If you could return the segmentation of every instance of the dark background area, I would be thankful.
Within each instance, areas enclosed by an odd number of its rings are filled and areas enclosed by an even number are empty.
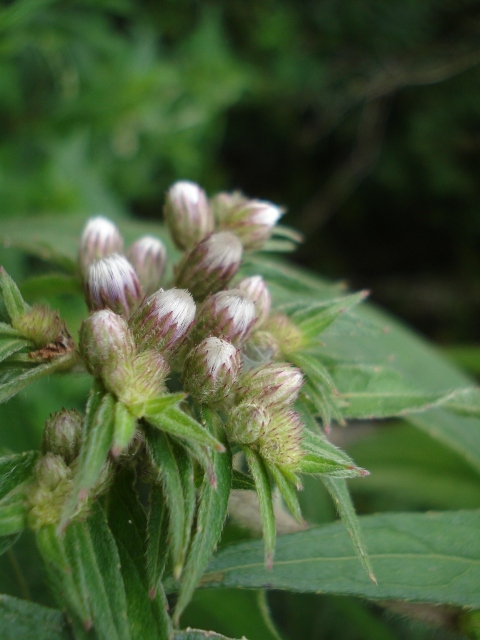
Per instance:
[[[291,0],[169,1],[112,0],[89,1],[20,0],[0,3],[0,210],[2,217],[21,214],[105,213],[114,217],[130,213],[143,218],[159,218],[165,189],[177,178],[198,180],[211,194],[220,189],[234,189],[287,206],[289,213],[284,221],[305,233],[306,242],[293,259],[327,276],[371,289],[373,298],[440,343],[479,341],[480,271],[480,6],[476,1],[401,0],[355,2]]]

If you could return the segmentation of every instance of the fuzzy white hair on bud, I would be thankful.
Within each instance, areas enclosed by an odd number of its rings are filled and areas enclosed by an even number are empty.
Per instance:
[[[236,288],[246,294],[253,302],[255,306],[257,320],[256,329],[268,318],[271,306],[271,296],[264,279],[258,275],[247,277],[241,280],[238,284]]]
[[[102,216],[98,216],[89,219],[86,224],[81,236],[80,243],[79,256],[80,267],[84,275],[89,265],[95,261],[104,258],[113,253],[121,253],[123,250],[123,239],[116,225],[108,219]]]
[[[242,345],[248,337],[256,321],[255,305],[249,297],[240,290],[234,289],[216,293],[206,300],[199,313],[196,336],[213,335],[219,337],[224,337],[238,347]]]
[[[191,203],[192,204],[196,204],[199,202],[203,190],[195,183],[191,181],[185,180],[177,181],[169,190],[168,194],[173,200],[177,199],[182,198]]]
[[[215,378],[219,375],[220,370],[225,367],[232,369],[235,362],[235,367],[238,360],[238,350],[228,341],[211,336],[203,341],[203,349],[205,353],[205,363],[210,374]]]
[[[208,251],[205,260],[205,267],[212,269],[224,268],[227,265],[239,263],[241,259],[243,249],[241,243],[235,235],[226,231],[213,234],[206,240]]]
[[[128,258],[135,270],[147,296],[158,290],[165,266],[167,256],[165,246],[161,240],[153,236],[148,235],[142,237],[135,241],[128,251]]]
[[[205,339],[188,354],[185,362],[183,376],[185,387],[199,402],[206,404],[215,404],[225,399],[236,382],[241,368],[241,361],[238,351],[232,344],[225,340],[212,336]]]
[[[85,287],[87,302],[90,309],[97,310],[108,308],[129,318],[129,316],[143,296],[143,292],[135,270],[125,257],[118,254],[113,254],[105,258],[94,262],[88,267]]]
[[[282,209],[275,205],[267,201],[255,200],[251,204],[253,210],[251,221],[257,224],[272,227],[275,225],[283,214]]]
[[[208,295],[223,289],[237,272],[240,266],[243,251],[242,242],[232,233],[223,230],[223,232],[211,234],[193,248],[189,253],[185,254],[179,264],[175,269],[175,285],[181,288],[188,288],[197,300],[204,300]]]
[[[141,306],[131,319],[131,324],[139,349],[156,349],[160,351],[170,351],[178,348],[195,321],[196,306],[192,296],[187,290],[174,288],[167,290],[159,290],[144,301]]]
[[[199,185],[187,180],[177,182],[167,191],[164,211],[166,224],[178,249],[190,250],[205,238],[212,233],[214,226],[214,218],[205,192]]]

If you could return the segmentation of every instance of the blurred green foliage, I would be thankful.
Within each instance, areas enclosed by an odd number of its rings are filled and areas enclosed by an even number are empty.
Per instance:
[[[12,0],[0,4],[0,213],[76,212],[121,215],[130,210],[143,217],[158,217],[167,186],[182,176],[201,182],[207,189],[234,188],[287,205],[292,212],[289,221],[308,235],[299,260],[329,275],[350,278],[354,286],[373,286],[376,297],[431,335],[442,340],[479,340],[477,317],[480,301],[475,284],[480,274],[480,196],[478,173],[480,166],[480,9],[476,0],[370,1],[360,3],[306,0],[164,0],[161,4],[146,0]]]

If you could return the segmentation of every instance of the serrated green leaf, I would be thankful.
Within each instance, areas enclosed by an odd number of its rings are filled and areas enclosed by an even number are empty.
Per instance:
[[[108,508],[109,514],[108,521],[116,541],[121,563],[121,571],[125,587],[128,612],[128,618],[132,639],[139,638],[147,640],[169,640],[173,632],[171,622],[166,612],[158,590],[154,596],[150,597],[147,577],[145,557],[146,517],[134,490],[135,475],[127,470],[117,475],[116,480],[109,494]]]
[[[412,413],[422,412],[440,406],[446,406],[465,395],[465,390],[461,389],[438,393],[421,392],[414,388],[396,372],[384,367],[374,367],[366,365],[338,365],[333,370],[333,376],[340,393],[340,397],[347,403],[342,411],[345,417],[360,419],[369,418],[380,418],[406,415]]]
[[[369,293],[362,291],[358,293],[331,300],[319,302],[311,302],[296,310],[291,314],[291,318],[296,325],[300,328],[304,337],[308,341],[313,341],[342,314],[351,309],[363,301]]]
[[[464,391],[456,393],[452,398],[447,400],[442,406],[452,412],[462,416],[469,417],[480,418],[480,388],[471,388]]]
[[[476,609],[480,608],[480,540],[478,533],[480,526],[480,510],[418,514],[383,514],[361,517],[360,521],[375,568],[378,586],[368,579],[351,549],[350,537],[339,522],[280,537],[277,542],[276,560],[272,571],[266,571],[263,565],[261,541],[251,541],[232,545],[218,552],[203,577],[202,584],[210,588],[217,587],[286,589],[293,591],[353,595],[371,599],[392,599],[439,604],[447,604]]]
[[[161,483],[168,508],[168,516],[169,544],[175,574],[180,574],[183,566],[187,550],[185,544],[186,511],[187,507],[185,503],[181,475],[174,452],[174,445],[167,435],[152,428],[147,428],[146,436],[148,451],[152,460],[158,469],[159,473],[158,481]]]
[[[20,490],[16,490],[2,499],[0,502],[0,536],[9,536],[13,534],[21,532],[26,527],[26,520],[28,513],[28,507],[26,503],[26,498],[25,493]]]
[[[369,364],[373,366],[385,366],[395,371],[408,382],[411,388],[433,394],[440,394],[459,388],[471,387],[474,381],[452,365],[424,340],[391,316],[377,309],[370,303],[361,305],[347,315],[342,316],[322,334],[322,346],[318,354],[322,361]],[[275,305],[290,304],[293,298],[308,303],[312,300],[326,300],[338,296],[342,289],[336,285],[326,282],[302,269],[257,254],[249,257],[244,273],[250,274],[262,273],[268,283]],[[409,414],[406,418],[409,422],[458,452],[476,468],[480,470],[480,419],[453,414],[446,409],[434,408],[421,413]],[[363,326],[368,326],[368,332],[361,331]]]
[[[13,280],[7,273],[4,268],[0,266],[0,289],[9,316],[13,323],[18,319],[25,314],[28,309],[28,305],[25,303],[18,287]]]
[[[174,622],[177,626],[181,615],[187,605],[220,538],[227,512],[228,498],[230,493],[232,473],[230,451],[224,453],[214,452],[213,455],[216,484],[214,488],[209,478],[205,477],[203,481],[198,504],[196,527],[182,577],[182,581],[174,615]],[[204,415],[208,429],[214,434],[217,430],[214,414],[209,410],[205,410]]]
[[[6,595],[0,595],[0,627],[2,640],[69,640],[70,636],[62,612],[42,606],[33,602],[23,600]]]
[[[274,511],[273,504],[272,490],[266,467],[259,454],[248,447],[243,447],[246,460],[254,481],[258,498],[263,531],[263,537],[265,553],[265,564],[267,568],[272,566],[275,549],[276,532]]]
[[[322,481],[330,494],[333,500],[344,525],[351,538],[353,545],[361,563],[370,579],[375,583],[377,582],[373,571],[361,528],[358,515],[357,515],[345,480],[337,478],[321,477]]]
[[[152,425],[176,437],[191,440],[207,447],[212,447],[218,451],[224,451],[224,446],[199,423],[193,418],[176,406],[165,408],[161,413],[155,414],[146,414],[145,419]]]

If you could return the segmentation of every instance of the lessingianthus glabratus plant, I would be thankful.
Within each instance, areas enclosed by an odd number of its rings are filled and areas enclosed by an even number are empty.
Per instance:
[[[145,586],[159,638],[170,638],[220,539],[231,489],[256,490],[262,520],[266,567],[274,566],[275,528],[273,493],[277,489],[294,518],[303,524],[297,493],[302,487],[302,473],[321,476],[346,521],[361,562],[374,580],[346,488],[337,479],[367,475],[349,457],[330,443],[314,418],[320,417],[326,431],[332,418],[342,423],[341,409],[334,385],[326,369],[308,351],[319,343],[318,336],[344,310],[363,300],[364,292],[318,307],[293,309],[289,316],[273,309],[269,288],[261,275],[238,276],[243,260],[263,247],[275,232],[289,233],[277,225],[283,210],[269,202],[249,199],[238,193],[221,193],[209,199],[198,185],[183,180],[174,184],[166,194],[165,223],[182,256],[173,269],[173,280],[165,281],[167,254],[162,240],[152,236],[140,237],[127,251],[118,227],[102,216],[88,220],[79,242],[78,271],[90,312],[83,322],[77,345],[57,313],[45,307],[27,305],[12,279],[2,270],[0,284],[11,324],[2,328],[18,337],[20,347],[29,351],[16,359],[29,359],[39,375],[84,366],[94,379],[84,415],[66,409],[52,416],[45,425],[41,454],[30,457],[28,481],[23,484],[20,515],[34,531],[55,593],[78,637],[92,628],[101,638],[108,636],[98,603],[86,598],[81,583],[89,585],[88,558],[75,559],[87,530],[95,536],[108,536],[107,516],[121,482],[127,495],[142,486],[143,506],[148,512],[144,530],[146,553],[135,559],[138,573]],[[179,587],[172,618],[167,610],[164,582]],[[105,543],[106,564],[116,561],[116,552]],[[117,632],[122,622],[112,619]],[[23,386],[19,382],[10,395]]]

